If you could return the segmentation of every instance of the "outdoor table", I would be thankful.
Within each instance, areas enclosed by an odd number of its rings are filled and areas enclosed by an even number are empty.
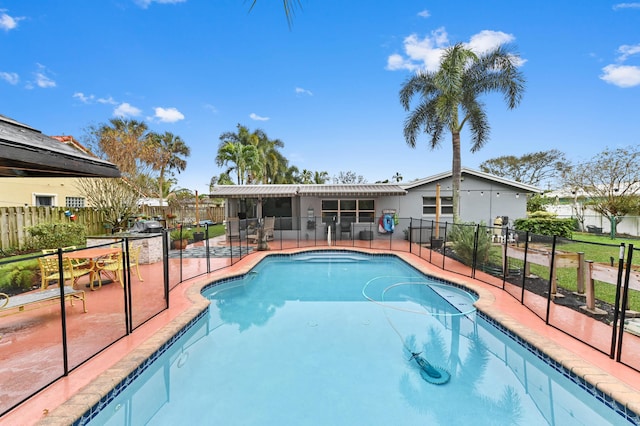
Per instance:
[[[94,285],[95,275],[100,273],[98,266],[98,261],[113,254],[119,253],[122,249],[115,247],[96,247],[92,248],[84,249],[72,252],[66,253],[62,256],[72,259],[85,259],[89,261],[89,267],[91,271],[90,278],[90,289],[95,291]],[[99,280],[99,289],[102,284],[101,280]]]

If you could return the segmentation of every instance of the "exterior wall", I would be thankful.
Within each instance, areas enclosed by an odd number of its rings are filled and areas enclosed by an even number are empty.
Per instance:
[[[484,223],[491,226],[497,216],[507,216],[511,224],[514,219],[526,217],[526,194],[520,189],[469,175],[463,174],[460,193],[460,221],[467,222]],[[407,217],[422,218],[428,220],[435,220],[435,214],[422,215],[423,197],[436,197],[436,183],[441,184],[440,197],[452,197],[452,178],[446,178],[437,182],[433,182],[417,187],[408,189],[408,194],[404,197],[399,197],[400,217]],[[439,222],[452,222],[454,217],[450,214],[440,215]]]
[[[0,206],[35,206],[35,195],[53,196],[54,207],[66,207],[65,201],[66,197],[76,197],[85,198],[76,187],[77,178],[49,178],[31,177],[27,178],[21,177],[6,177],[1,180],[2,191],[0,197]],[[85,207],[92,207],[86,204]]]

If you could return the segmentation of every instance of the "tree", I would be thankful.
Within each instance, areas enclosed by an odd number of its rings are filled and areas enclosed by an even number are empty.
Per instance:
[[[490,129],[484,103],[478,98],[483,94],[493,92],[502,93],[509,109],[513,109],[520,103],[524,90],[524,77],[517,67],[519,57],[503,45],[479,57],[460,43],[446,49],[440,61],[440,67],[436,72],[420,71],[405,82],[400,92],[400,102],[406,111],[410,111],[412,98],[416,95],[420,96],[420,101],[407,117],[404,124],[404,136],[408,145],[415,149],[418,135],[421,131],[431,136],[429,145],[432,150],[439,146],[446,129],[452,134],[452,155],[453,219],[457,223],[459,215],[459,193],[461,174],[460,132],[468,121],[472,138],[471,153],[476,152],[487,142]]]
[[[142,169],[147,165],[147,145],[150,135],[147,124],[143,122],[119,118],[114,118],[109,120],[109,124],[103,124],[96,127],[89,127],[88,131],[90,140],[89,144],[93,153],[114,163],[125,177],[133,180],[140,174]]]
[[[571,166],[564,153],[553,148],[552,150],[529,153],[519,157],[508,155],[487,160],[480,165],[480,170],[484,172],[534,186],[539,186],[545,182],[549,183],[558,180],[567,174],[570,170]]]
[[[325,184],[328,180],[329,182],[329,176],[328,172],[324,171],[315,171],[313,177],[313,183],[316,184]]]
[[[620,148],[613,150],[606,148],[603,152],[596,155],[591,160],[575,165],[564,183],[576,193],[581,192],[591,199],[587,204],[595,211],[610,220],[614,231],[625,215],[637,212],[638,196],[640,189],[640,150],[638,146],[624,148]]]
[[[238,184],[267,183],[280,183],[285,175],[288,166],[287,161],[277,149],[284,147],[284,143],[278,139],[274,140],[269,139],[264,131],[258,129],[251,133],[246,126],[238,124],[236,133],[232,132],[226,132],[221,135],[216,160],[217,166],[227,166],[226,174],[235,172]]]
[[[293,21],[294,9],[296,3],[300,8],[301,6],[300,0],[283,0],[283,5],[285,13],[289,27],[291,27]],[[251,5],[250,9],[251,11],[256,4],[258,0],[253,0],[252,4]]]
[[[220,143],[215,161],[218,166],[227,166],[226,174],[233,172],[236,174],[237,184],[243,184],[247,181],[251,181],[251,170],[260,172],[259,161],[259,154],[255,145],[251,143],[252,136],[247,127],[237,124],[238,133],[226,132],[220,136]]]
[[[77,181],[78,190],[86,197],[88,203],[99,210],[103,215],[104,222],[111,225],[113,230],[122,229],[126,224],[128,218],[136,213],[138,206],[138,202],[140,195],[136,190],[123,179],[119,178],[82,178]]]
[[[119,118],[113,118],[107,123],[96,126],[89,126],[83,139],[92,152],[99,157],[108,160],[116,165],[129,185],[133,186],[140,195],[147,194],[151,186],[158,187],[150,184],[153,179],[151,174],[152,170],[149,146],[149,142],[152,134],[148,131],[148,127],[144,122]]]
[[[358,175],[354,172],[350,171],[345,172],[341,171],[338,175],[333,177],[334,184],[362,184],[367,182],[365,178],[361,175]]]
[[[179,136],[175,136],[168,131],[161,135],[155,133],[150,135],[149,142],[149,156],[153,169],[159,173],[157,178],[159,202],[161,207],[164,193],[165,174],[175,170],[179,172],[185,170],[187,162],[183,157],[188,157],[190,154],[190,149]]]

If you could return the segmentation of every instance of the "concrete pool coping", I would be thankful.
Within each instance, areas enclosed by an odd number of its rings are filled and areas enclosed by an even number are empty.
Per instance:
[[[5,416],[1,420],[23,424],[57,425],[73,423],[98,404],[119,384],[205,310],[210,302],[201,296],[201,290],[212,282],[226,279],[245,274],[268,255],[278,255],[321,250],[344,250],[375,254],[395,255],[423,273],[448,281],[476,292],[480,298],[475,304],[476,308],[522,340],[532,345],[566,369],[636,414],[640,413],[640,373],[613,360],[556,329],[548,326],[537,316],[504,291],[474,279],[443,270],[410,253],[352,247],[347,248],[335,247],[311,247],[304,249],[292,249],[254,253],[232,266],[183,283],[172,291],[172,306],[133,334],[126,337],[73,372],[67,377],[61,379]]]

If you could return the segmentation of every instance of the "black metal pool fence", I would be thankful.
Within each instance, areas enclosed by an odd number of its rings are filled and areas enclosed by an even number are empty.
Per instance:
[[[58,301],[36,320],[30,315],[22,315],[19,307],[10,315],[0,298],[0,337],[3,348],[0,354],[0,370],[5,384],[29,381],[30,391],[14,393],[9,389],[0,393],[0,415],[4,414],[107,348],[168,307],[172,289],[182,282],[231,266],[254,251],[266,249],[272,252],[291,248],[328,247],[337,249],[368,248],[411,253],[442,269],[479,280],[504,291],[529,309],[547,324],[640,372],[639,342],[640,324],[635,322],[633,309],[640,310],[639,257],[633,245],[603,244],[518,231],[506,226],[459,224],[420,219],[394,217],[392,223],[354,221],[345,226],[333,217],[276,217],[273,232],[265,232],[263,221],[244,219],[239,221],[239,232],[213,238],[208,224],[192,230],[186,223],[177,231],[162,230],[162,252],[158,260],[142,268],[142,276],[137,274],[129,254],[133,245],[144,244],[145,238],[158,238],[158,233],[133,239],[124,237],[97,247],[122,246],[122,293],[120,302],[108,308],[92,301],[87,314],[81,313],[79,300],[70,306],[61,286]],[[32,257],[0,261],[0,284],[14,283],[11,297],[32,293],[41,286],[40,274],[23,272],[37,268],[38,258],[52,255],[39,254]],[[40,356],[58,360],[57,367],[43,371],[30,360],[32,348],[20,348],[20,340],[43,321],[53,331],[50,339],[39,348]],[[567,310],[596,322],[597,332],[592,333],[575,320],[567,321]],[[121,286],[108,286],[89,295],[96,297]],[[189,239],[186,249],[174,248],[174,240]],[[62,266],[65,252],[59,248],[53,255]],[[0,286],[0,293],[9,291]]]

